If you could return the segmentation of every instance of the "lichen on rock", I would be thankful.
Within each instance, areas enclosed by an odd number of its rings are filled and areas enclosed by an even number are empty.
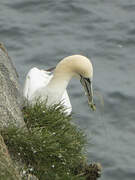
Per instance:
[[[0,42],[0,118],[0,125],[1,127],[8,126],[9,122],[10,123],[16,124],[16,126],[21,127],[25,125],[22,114],[20,108],[23,101],[23,99],[20,93],[20,90],[18,80],[17,73],[13,65],[11,60],[6,52],[7,52],[3,45]]]

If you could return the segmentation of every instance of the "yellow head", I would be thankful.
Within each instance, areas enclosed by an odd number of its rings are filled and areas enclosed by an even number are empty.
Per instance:
[[[68,80],[72,78],[73,77],[79,77],[80,81],[83,86],[88,97],[88,102],[91,108],[94,110],[93,106],[94,107],[95,107],[93,103],[93,92],[92,85],[93,71],[93,67],[91,62],[87,57],[80,55],[72,55],[74,56],[69,56],[65,58],[61,61],[60,62],[56,67],[54,74],[55,75]]]

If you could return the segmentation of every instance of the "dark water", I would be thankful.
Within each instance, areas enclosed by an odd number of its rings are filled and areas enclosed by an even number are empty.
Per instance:
[[[84,130],[87,135],[89,143],[87,149],[87,153],[89,161],[99,161],[103,167],[103,171],[102,180],[135,180],[135,94],[135,19],[135,1],[133,0],[75,0],[59,0],[55,1],[47,0],[42,1],[40,0],[0,0],[0,39],[6,46],[20,77],[20,81],[22,85],[26,74],[31,67],[35,66],[45,69],[58,63],[63,57],[74,54],[82,54],[92,59],[94,67],[94,79],[95,99],[97,107],[97,112],[91,112],[87,105],[87,101],[79,82],[74,80],[71,82],[68,88],[73,107],[74,115],[77,124]],[[102,99],[104,99],[104,106]]]

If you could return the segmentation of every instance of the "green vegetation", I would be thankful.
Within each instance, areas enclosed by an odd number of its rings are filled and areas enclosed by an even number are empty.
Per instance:
[[[28,174],[32,174],[39,178],[39,180],[82,180],[87,178],[79,175],[83,173],[85,164],[84,147],[86,142],[84,134],[71,122],[71,115],[67,115],[64,113],[64,109],[60,104],[50,107],[46,107],[46,104],[37,103],[33,107],[29,105],[23,109],[24,119],[28,130],[24,129],[19,129],[12,125],[6,128],[1,132],[5,142],[8,148],[10,153],[16,160],[21,161],[24,165],[24,169],[26,173],[26,178]]]

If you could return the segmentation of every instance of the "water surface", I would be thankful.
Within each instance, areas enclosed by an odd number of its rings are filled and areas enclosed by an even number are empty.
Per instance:
[[[54,66],[64,57],[74,54],[81,54],[91,58],[94,68],[94,80],[93,84],[95,91],[95,98],[97,109],[96,113],[89,110],[87,100],[81,87],[79,81],[73,80],[68,87],[68,91],[72,102],[75,122],[84,130],[88,138],[87,154],[89,162],[93,161],[100,162],[103,167],[103,174],[101,180],[126,180],[135,179],[135,160],[134,156],[135,148],[135,113],[134,109],[135,105],[135,85],[134,81],[135,73],[135,0],[99,0],[70,0],[46,1],[36,0],[1,0],[0,5],[0,39],[6,46],[20,77],[20,82],[22,86],[26,75],[29,69],[34,66],[45,69],[49,67]],[[104,106],[102,99],[104,99]]]

